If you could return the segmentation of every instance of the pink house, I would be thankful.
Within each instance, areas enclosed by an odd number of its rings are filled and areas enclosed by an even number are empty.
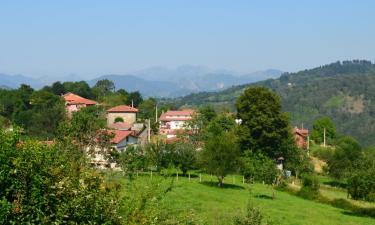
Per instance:
[[[95,105],[99,104],[95,101],[87,99],[75,94],[69,92],[65,94],[64,93],[63,97],[65,101],[65,106],[69,116],[70,115],[74,112],[79,110],[82,108],[93,105]]]

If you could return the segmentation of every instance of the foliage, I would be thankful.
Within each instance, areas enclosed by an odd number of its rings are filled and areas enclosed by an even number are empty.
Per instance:
[[[98,106],[92,106],[83,108],[79,111],[73,113],[73,115],[71,119],[62,123],[61,124],[58,129],[58,138],[61,140],[69,141],[79,146],[80,149],[86,151],[91,155],[100,154],[104,155],[106,158],[110,158],[112,150],[110,141],[113,136],[113,134],[104,130],[106,123],[103,115],[105,111],[102,107]]]
[[[332,157],[328,162],[328,168],[330,175],[336,178],[342,179],[343,178],[348,178],[350,175],[359,164],[363,157],[363,152],[361,147],[356,140],[350,137],[344,137],[339,140],[335,150]]]
[[[61,98],[46,91],[36,91],[27,97],[26,97],[29,101],[29,105],[26,109],[22,110],[16,110],[13,114],[13,119],[16,125],[20,126],[25,129],[26,133],[32,136],[43,138],[50,138],[54,137],[55,131],[61,121],[65,120],[65,111],[64,104]]]
[[[246,214],[243,216],[242,217],[238,216],[234,218],[233,225],[262,225],[273,224],[267,221],[266,221],[262,212],[259,207],[252,206],[254,205],[250,203],[248,203],[246,210]]]
[[[197,153],[195,147],[191,143],[184,141],[186,142],[179,142],[173,145],[173,163],[175,167],[180,169],[184,175],[186,174],[188,170],[195,168]]]
[[[0,223],[5,224],[61,224],[65,223],[72,224],[120,224],[120,218],[117,212],[117,185],[104,182],[103,176],[87,166],[83,155],[70,143],[57,143],[53,146],[48,146],[39,142],[33,141],[20,142],[18,133],[0,131]]]
[[[212,174],[217,177],[219,182],[218,184],[220,187],[223,186],[223,180],[226,175],[237,170],[238,170],[238,166],[240,151],[236,140],[236,136],[231,132],[220,132],[220,133],[209,135],[205,143],[204,149],[202,151],[200,155],[200,160],[202,167],[206,169],[207,172]]]
[[[139,171],[145,168],[146,159],[143,152],[142,153],[142,148],[137,148],[133,146],[128,146],[125,151],[121,152],[119,156],[118,162],[123,172],[130,177],[131,177],[135,174],[134,173]]]
[[[364,146],[370,146],[375,144],[375,119],[373,115],[375,111],[375,105],[371,103],[375,101],[375,65],[368,61],[362,60],[354,60],[352,61],[336,62],[328,65],[320,66],[316,68],[304,70],[294,73],[286,73],[278,79],[272,79],[259,82],[252,84],[248,84],[237,86],[218,92],[205,92],[193,94],[170,101],[178,107],[182,105],[188,105],[197,107],[209,104],[219,107],[222,105],[228,106],[235,111],[234,103],[237,97],[241,95],[249,86],[263,86],[271,89],[281,96],[283,110],[287,112],[290,116],[292,124],[298,125],[302,123],[307,127],[312,128],[313,121],[322,116],[329,116],[337,126],[337,132],[352,136],[356,139]],[[330,104],[333,98],[338,98],[343,99],[344,103],[334,104]]]
[[[132,104],[134,107],[138,107],[141,103],[143,100],[142,96],[139,91],[137,91],[129,93],[128,102],[129,100],[128,104]]]
[[[299,192],[298,191],[298,195],[304,197],[302,198],[311,199],[315,199],[319,197],[320,182],[317,176],[313,174],[304,174],[302,177],[302,186]]]
[[[114,121],[114,123],[123,122],[124,122],[124,119],[121,117],[116,117]]]
[[[315,143],[319,144],[323,143],[324,130],[325,128],[326,142],[328,144],[332,144],[334,140],[336,137],[336,128],[334,124],[330,118],[328,117],[320,117],[314,121],[313,128],[311,135],[312,140],[316,142]]]
[[[327,146],[328,147],[323,147],[319,145],[310,145],[310,150],[313,156],[314,156],[326,162],[331,160],[333,156],[335,149],[331,147]]]
[[[247,89],[237,100],[236,104],[238,116],[242,121],[239,130],[240,144],[242,150],[250,150],[253,152],[259,152],[271,158],[286,157],[286,154],[289,148],[293,148],[294,143],[287,115],[281,111],[281,103],[279,97],[268,89],[261,87],[253,87]]]
[[[102,79],[104,80],[98,80],[92,89],[93,92],[98,99],[113,92],[114,92],[115,88],[114,82],[107,79]]]
[[[255,182],[264,182],[267,184],[273,184],[278,176],[279,172],[276,167],[275,161],[265,156],[260,153],[254,154],[250,152],[246,152],[245,157],[243,157],[243,165],[242,172],[246,179],[252,183]]]
[[[364,200],[371,201],[375,202],[375,155],[371,150],[367,150],[364,157],[354,169],[354,170],[348,179],[348,192],[353,199],[359,199]]]

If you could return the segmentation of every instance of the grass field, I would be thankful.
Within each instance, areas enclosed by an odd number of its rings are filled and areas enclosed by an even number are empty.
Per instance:
[[[175,177],[166,179],[175,179],[173,189],[164,198],[163,203],[171,213],[175,213],[186,212],[192,210],[196,217],[208,224],[231,224],[232,218],[236,215],[243,213],[249,200],[255,205],[260,207],[265,216],[273,222],[273,224],[290,225],[370,225],[375,224],[375,219],[371,218],[354,215],[350,212],[327,205],[303,199],[287,193],[279,191],[276,192],[276,199],[272,199],[272,191],[271,187],[261,184],[248,185],[248,184],[243,185],[241,177],[236,177],[234,186],[232,176],[226,179],[226,186],[222,188],[217,187],[215,182],[210,182],[210,177],[205,175],[201,184],[199,178],[195,178],[190,181],[185,177],[179,177],[178,182]],[[137,181],[146,183],[150,180],[150,176],[140,176]],[[329,195],[333,198],[335,194],[334,190],[330,190]],[[338,191],[338,197],[344,197],[345,193]]]

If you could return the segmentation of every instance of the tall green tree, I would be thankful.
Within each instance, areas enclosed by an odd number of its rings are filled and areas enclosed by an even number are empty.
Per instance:
[[[311,131],[311,139],[315,141],[318,145],[319,144],[323,143],[324,139],[324,131],[325,129],[326,142],[331,145],[336,137],[336,129],[335,125],[332,120],[328,117],[324,116],[325,117],[321,117],[314,121],[312,133]]]
[[[242,120],[238,133],[240,140],[241,151],[249,150],[255,153],[260,152],[265,155],[274,159],[282,156],[285,158],[289,150],[296,147],[291,132],[289,121],[287,114],[281,111],[281,104],[280,97],[268,89],[263,87],[252,87],[245,90],[245,91],[237,100],[236,105],[238,118]]]

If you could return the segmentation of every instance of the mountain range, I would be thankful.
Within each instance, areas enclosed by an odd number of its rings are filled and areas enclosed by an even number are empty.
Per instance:
[[[116,89],[124,89],[128,91],[140,91],[144,96],[163,97],[176,97],[198,92],[223,90],[234,85],[249,83],[280,76],[282,72],[278,70],[272,69],[261,71],[240,75],[234,72],[226,70],[212,70],[202,66],[183,65],[174,69],[170,69],[162,67],[154,67],[133,72],[125,75],[119,74],[114,74],[102,75],[94,79],[86,80],[91,87],[99,80],[104,79],[112,80],[115,84]],[[38,90],[45,85],[49,85],[56,81],[77,81],[81,80],[79,76],[75,75],[71,75],[56,78],[45,76],[37,79],[21,75],[13,75],[0,74],[0,86],[11,88],[18,88],[20,84],[24,83],[29,85]]]

